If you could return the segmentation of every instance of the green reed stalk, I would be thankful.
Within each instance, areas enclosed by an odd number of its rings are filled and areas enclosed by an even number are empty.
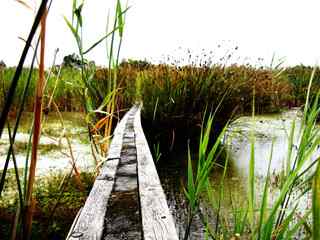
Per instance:
[[[311,168],[309,167],[315,163],[310,164],[307,162],[315,151],[320,142],[320,138],[318,134],[319,131],[314,127],[319,114],[318,101],[319,93],[312,106],[309,106],[305,108],[303,120],[301,124],[301,136],[298,145],[298,152],[296,157],[294,160],[292,168],[283,185],[278,196],[270,210],[269,215],[264,224],[262,231],[262,239],[272,239],[275,237],[279,237],[294,233],[289,228],[289,227],[282,229],[286,222],[291,221],[292,217],[292,214],[288,214],[289,204],[292,200],[292,194],[296,189],[297,181],[304,178],[306,174],[310,172]],[[302,167],[306,167],[307,171],[303,171]],[[307,102],[308,104],[309,95],[307,93]],[[310,92],[311,83],[309,87],[308,93]],[[280,228],[282,231],[278,232]],[[312,80],[311,76],[310,83]],[[300,225],[304,223],[299,223]],[[296,229],[296,227],[292,229]]]
[[[223,175],[221,181],[220,180],[219,192],[218,205],[217,209],[216,224],[215,231],[216,235],[218,232],[218,228],[220,219],[221,203],[222,199],[223,201],[224,185],[224,181],[226,176],[228,164],[229,162],[229,154],[228,152],[225,161],[225,163],[223,171]],[[208,195],[210,195],[210,192],[212,191],[208,191]],[[210,186],[210,183],[207,185]],[[213,202],[213,199],[210,201]],[[209,198],[210,200],[210,197]]]
[[[116,5],[113,29],[93,44],[86,50],[84,50],[83,43],[83,37],[82,28],[83,22],[82,13],[82,9],[84,5],[84,1],[83,0],[79,6],[77,0],[73,0],[73,7],[72,19],[71,23],[66,17],[65,21],[75,39],[80,57],[81,61],[81,75],[82,81],[85,87],[83,90],[83,103],[88,116],[94,116],[94,123],[90,123],[94,126],[95,130],[99,131],[102,126],[105,126],[103,136],[105,140],[101,147],[102,153],[105,154],[108,147],[109,136],[111,135],[113,114],[115,109],[117,99],[116,95],[118,91],[117,82],[117,74],[118,60],[123,34],[124,24],[124,15],[129,8],[123,10],[121,6],[120,0],[117,0]],[[107,82],[107,89],[102,89],[94,83],[94,79],[95,67],[87,64],[84,57],[88,53],[98,45],[111,36],[111,42],[110,49],[107,49],[109,70],[108,68],[108,78],[104,80]],[[105,112],[108,116],[98,121],[95,119],[97,109],[101,113],[104,109],[106,108]],[[120,39],[120,43],[117,50],[115,50],[115,41],[116,35],[117,33]],[[99,128],[97,130],[95,124],[99,124]],[[113,56],[117,52],[117,57]]]
[[[311,155],[314,151],[319,141],[319,137],[315,142],[316,135],[317,136],[316,132],[319,131],[314,128],[317,117],[319,114],[319,110],[317,105],[319,94],[317,96],[315,101],[312,106],[309,104],[310,98],[310,92],[314,76],[315,68],[312,73],[310,78],[308,87],[306,100],[306,104],[304,108],[304,113],[301,125],[300,132],[301,140],[299,141],[298,152],[291,169],[292,173],[294,177],[292,184],[290,184],[288,191],[284,194],[284,198],[281,203],[281,210],[277,218],[276,227],[280,226],[280,225],[284,218],[285,214],[285,210],[289,204],[292,193],[294,187],[294,183],[302,176],[297,173],[304,163]]]
[[[264,220],[266,217],[268,207],[268,203],[269,197],[268,199],[269,192],[268,194],[269,189],[270,179],[270,168],[273,155],[274,141],[274,139],[272,139],[271,151],[270,154],[267,172],[267,175],[265,181],[264,187],[261,204],[259,215],[260,215],[259,220],[259,224],[257,230],[258,234],[257,239],[260,239],[261,235],[262,235],[261,232]]]
[[[253,89],[253,94],[252,115],[252,120],[254,124],[254,126],[250,133],[250,153],[249,166],[248,187],[248,207],[249,213],[248,211],[249,216],[249,220],[252,232],[254,231],[255,221],[255,153],[254,149],[255,135],[254,130],[255,132],[255,89]]]
[[[188,238],[192,221],[195,213],[199,205],[200,197],[203,192],[207,188],[209,179],[209,175],[213,167],[215,162],[221,151],[219,151],[219,147],[221,143],[221,140],[225,133],[226,127],[220,133],[215,142],[211,148],[208,146],[210,138],[211,129],[213,121],[213,116],[209,115],[205,125],[201,130],[199,144],[199,159],[198,159],[196,171],[193,170],[190,150],[188,147],[188,159],[187,182],[187,186],[183,189],[188,201],[188,220],[186,230],[184,237],[185,240]]]
[[[314,176],[313,181],[312,192],[313,190],[312,199],[312,207],[313,225],[313,235],[312,233],[313,240],[317,240],[320,239],[320,194],[320,165],[318,162],[316,172]]]

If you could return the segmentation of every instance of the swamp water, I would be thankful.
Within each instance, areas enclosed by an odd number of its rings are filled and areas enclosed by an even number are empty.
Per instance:
[[[62,126],[58,116],[54,112],[43,116],[42,134],[39,142],[35,189],[35,194],[38,199],[34,220],[34,234],[31,239],[43,239],[43,237],[50,239],[64,239],[69,229],[78,210],[83,204],[86,196],[92,183],[92,179],[94,168],[94,160],[92,156],[88,136],[87,128],[84,119],[84,114],[80,113],[62,112],[64,128]],[[0,239],[9,239],[10,233],[10,224],[14,217],[15,210],[17,206],[17,190],[16,181],[14,175],[14,165],[12,159],[10,159],[6,180],[0,201]],[[29,135],[30,128],[32,121],[32,113],[25,113],[22,118],[16,137],[14,150],[20,177],[20,181],[23,186],[23,179]],[[0,177],[4,167],[7,154],[9,138],[7,129],[5,129],[0,142]],[[83,188],[80,190],[74,179],[69,177],[72,170],[71,152],[79,171],[80,171]],[[68,144],[65,136],[69,137],[71,149]],[[64,189],[63,194],[60,194],[60,189]],[[14,121],[12,121],[10,126],[14,126]]]
[[[231,124],[223,142],[228,146],[230,159],[227,170],[227,174],[223,182],[224,192],[221,203],[221,209],[222,215],[220,221],[229,226],[233,226],[232,212],[236,208],[245,207],[248,170],[250,154],[250,130],[254,128],[256,133],[255,144],[255,159],[256,187],[258,198],[266,175],[272,143],[274,140],[273,157],[271,161],[272,183],[270,200],[272,203],[272,195],[276,196],[281,178],[281,174],[285,168],[286,154],[288,143],[288,138],[293,120],[296,119],[296,129],[299,129],[299,110],[293,110],[281,114],[260,116],[256,116],[254,123],[250,117],[242,117]],[[176,222],[176,228],[180,239],[183,238],[187,221],[187,202],[184,195],[182,186],[186,173],[186,152],[167,159],[160,159],[157,166],[160,179],[165,192],[170,210]],[[58,119],[54,117],[48,119],[47,124],[43,129],[43,134],[40,141],[39,160],[37,164],[37,175],[46,175],[51,171],[60,171],[71,170],[69,151],[65,141],[62,137],[62,129]],[[94,164],[89,143],[86,139],[87,131],[81,114],[68,113],[64,115],[65,126],[72,141],[73,154],[81,171],[89,171],[93,169]],[[190,239],[205,239],[205,227],[202,220],[208,218],[211,226],[215,226],[216,216],[211,207],[204,198],[199,211],[194,218],[191,227],[191,234]],[[22,127],[22,131],[17,134],[16,142],[19,147],[16,151],[16,155],[19,169],[24,167],[26,144],[28,140],[27,128]],[[216,166],[213,170],[210,180],[217,198],[222,176],[223,166]],[[0,140],[0,171],[3,167],[6,151],[7,136]],[[311,203],[308,195],[299,209],[302,212],[309,208]],[[13,163],[8,166],[13,169]],[[298,134],[296,134],[296,142]]]
[[[63,114],[64,127],[62,127],[58,117],[53,113],[48,116],[44,116],[42,131],[40,139],[38,151],[39,151],[37,163],[37,168],[36,175],[46,175],[50,171],[56,171],[67,170],[71,168],[71,154],[65,135],[70,139],[72,153],[78,167],[83,170],[92,170],[94,164],[89,143],[87,139],[88,134],[86,126],[84,123],[84,115],[80,113],[70,113],[68,112]],[[20,127],[15,139],[15,154],[17,161],[18,168],[24,168],[29,137],[29,131],[32,120],[32,113],[27,113],[21,120],[22,123]],[[5,130],[0,141],[0,171],[4,166],[8,147],[9,138],[7,129]],[[10,160],[9,169],[13,169],[14,167],[12,160]]]
[[[271,207],[279,193],[285,171],[287,171],[287,164],[293,166],[293,160],[287,162],[289,137],[293,122],[295,126],[293,141],[292,160],[296,156],[302,114],[299,109],[293,109],[279,114],[262,115],[256,116],[254,120],[248,116],[240,117],[230,125],[223,139],[223,143],[226,147],[229,158],[226,175],[223,181],[223,191],[221,197],[221,207],[219,219],[220,226],[223,225],[230,231],[230,237],[238,231],[234,229],[235,223],[235,217],[241,218],[245,213],[247,204],[247,193],[251,142],[250,137],[252,130],[254,131],[255,169],[255,186],[256,208],[259,209],[267,173],[268,165],[270,161],[270,174],[271,172],[268,203]],[[183,239],[187,218],[187,214],[186,209],[187,203],[183,193],[182,185],[183,181],[180,176],[186,176],[186,152],[183,157],[179,156],[170,158],[171,166],[167,164],[159,165],[158,170],[160,178],[167,196],[170,209],[176,222],[176,227],[180,239]],[[196,215],[191,226],[191,234],[190,239],[205,239],[206,228],[202,220],[206,218],[211,229],[215,231],[217,219],[217,202],[219,198],[219,191],[221,184],[224,166],[220,163],[213,170],[210,179],[216,204],[212,207],[206,199],[202,199],[199,212]],[[311,194],[310,192],[299,199],[297,208],[295,212],[294,222],[303,216],[307,211],[311,209]],[[302,189],[292,193],[292,199],[298,199],[300,194],[306,189]],[[312,156],[308,164],[315,160],[320,154],[319,148]],[[307,235],[306,231],[301,231],[297,234],[296,239],[301,239]],[[178,166],[177,162],[184,162],[185,166]],[[273,152],[271,160],[270,155],[272,147],[273,142]],[[293,209],[294,205],[289,205],[289,208]],[[310,223],[310,219],[306,220]],[[193,166],[195,169],[195,162]]]

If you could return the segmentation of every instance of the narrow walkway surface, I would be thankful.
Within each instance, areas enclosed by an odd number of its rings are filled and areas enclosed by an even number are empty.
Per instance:
[[[178,239],[173,219],[169,211],[165,195],[161,186],[148,144],[142,129],[140,116],[141,110],[141,106],[134,106],[130,110],[123,118],[115,129],[107,160],[102,169],[100,174],[97,178],[84,206],[74,221],[67,239],[136,239],[146,239],[150,240],[154,239],[173,240]]]
[[[134,116],[133,112],[129,116],[125,127],[119,165],[116,174],[114,188],[109,199],[107,212],[105,222],[104,234],[104,239],[108,240],[127,239],[142,239],[142,232],[140,216],[139,200],[137,175],[137,164],[134,127],[133,126]]]

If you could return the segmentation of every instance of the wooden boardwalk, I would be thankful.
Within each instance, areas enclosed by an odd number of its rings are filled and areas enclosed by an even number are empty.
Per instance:
[[[109,239],[109,240],[116,239],[177,240],[178,238],[174,222],[169,210],[164,192],[161,185],[148,144],[142,129],[140,116],[141,110],[141,106],[136,105],[130,109],[119,123],[114,132],[108,155],[107,160],[103,166],[100,174],[97,178],[83,208],[79,212],[71,228],[67,239],[71,240],[76,239],[88,239],[92,240]]]

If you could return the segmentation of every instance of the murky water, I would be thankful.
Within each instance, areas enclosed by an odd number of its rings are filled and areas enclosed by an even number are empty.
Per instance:
[[[254,136],[255,163],[255,174],[261,176],[266,176],[273,142],[273,150],[270,169],[272,173],[278,174],[286,168],[285,164],[287,156],[289,134],[294,120],[296,125],[294,137],[294,143],[297,143],[299,132],[301,122],[298,111],[276,115],[256,116],[254,121],[251,117],[241,117],[231,124],[224,140],[226,145],[228,145],[228,150],[233,163],[238,173],[244,176],[248,174],[251,143],[250,137],[253,132]]]
[[[277,175],[286,170],[288,166],[292,167],[293,163],[292,159],[294,159],[297,153],[297,147],[301,134],[301,122],[302,112],[298,109],[294,109],[280,114],[256,116],[254,120],[250,117],[241,117],[231,124],[225,137],[224,142],[228,147],[228,151],[233,164],[239,175],[248,176],[251,142],[251,137],[254,133],[255,171],[255,175],[263,177],[266,176],[271,152],[272,149],[272,156],[270,164],[270,170],[273,175]],[[287,161],[288,158],[289,138],[294,123],[293,139],[292,152],[291,160]],[[311,157],[309,163],[316,159],[320,155],[320,151],[318,149]],[[273,144],[273,151],[272,148],[272,142]]]
[[[253,120],[252,117],[242,117],[233,122],[230,126],[224,140],[224,144],[226,145],[230,158],[231,165],[228,170],[232,176],[225,179],[225,190],[235,194],[241,187],[243,195],[238,198],[239,201],[245,203],[247,194],[246,191],[248,184],[249,167],[251,146],[251,142],[252,133],[254,136],[255,194],[256,199],[255,204],[259,208],[267,175],[268,167],[270,160],[270,172],[271,176],[269,186],[269,196],[268,203],[271,208],[279,195],[281,184],[285,181],[284,177],[286,172],[290,171],[294,163],[294,160],[297,154],[299,142],[301,137],[302,112],[298,109],[294,109],[280,114],[256,116]],[[290,210],[297,206],[293,220],[294,223],[305,214],[311,207],[311,192],[304,193],[306,185],[302,188],[296,188],[292,194],[290,204],[287,206]],[[320,152],[318,147],[303,166],[301,172],[320,156]],[[299,231],[295,239],[300,239],[301,236],[305,236],[305,231]],[[289,140],[290,133],[293,133],[293,142],[290,147]],[[292,149],[292,157],[288,158],[289,147]],[[235,183],[228,184],[232,178],[238,179]],[[230,188],[233,184],[237,189]],[[299,194],[303,194],[302,198]],[[228,204],[226,208],[228,211]]]
[[[271,161],[271,171],[272,175],[270,193],[270,204],[277,195],[279,184],[279,177],[286,167],[286,160],[288,148],[288,139],[293,122],[295,122],[296,128],[293,149],[299,140],[299,131],[301,123],[300,117],[301,113],[297,110],[275,115],[256,116],[254,122],[250,117],[242,117],[232,123],[223,142],[228,146],[230,159],[227,171],[227,175],[223,183],[223,193],[221,205],[224,220],[228,225],[233,225],[232,212],[235,208],[244,208],[246,201],[247,178],[248,174],[250,154],[250,133],[254,128],[255,136],[255,166],[257,199],[261,194],[261,190],[264,183],[270,156],[272,141],[273,143],[273,155]],[[44,175],[50,170],[64,170],[71,169],[70,152],[66,140],[63,136],[64,132],[70,136],[73,154],[79,168],[85,171],[93,168],[94,162],[91,153],[90,145],[86,139],[87,131],[82,115],[72,114],[64,114],[66,128],[62,128],[56,116],[49,117],[43,129],[43,134],[40,140],[39,156],[36,175]],[[186,152],[173,154],[168,160],[161,159],[157,166],[160,179],[167,197],[168,204],[175,221],[179,238],[183,239],[187,221],[187,202],[183,192],[183,186],[186,174]],[[203,199],[200,210],[196,215],[191,226],[191,234],[190,239],[204,239],[205,233],[205,227],[202,220],[207,217],[211,225],[215,226],[217,218],[215,212],[205,199]],[[25,116],[24,121],[25,125],[17,135],[16,140],[17,145],[16,156],[19,169],[24,167],[26,146],[29,136],[26,132],[31,120],[30,116]],[[222,166],[216,166],[212,173],[211,182],[217,198],[223,170]],[[6,132],[0,141],[0,171],[3,167],[8,145],[8,137]],[[307,194],[298,210],[302,212],[309,208],[311,204],[310,198]],[[313,155],[311,161],[320,153],[319,151]],[[11,160],[8,168],[14,168]]]
[[[250,152],[250,135],[252,130],[254,130],[255,140],[254,144],[255,154],[255,178],[256,206],[259,208],[271,153],[271,147],[273,141],[273,153],[270,166],[271,172],[271,180],[269,190],[269,206],[273,206],[272,205],[279,194],[279,188],[281,185],[281,177],[286,168],[289,137],[293,122],[295,126],[293,142],[293,160],[297,151],[296,144],[298,144],[301,124],[301,113],[297,108],[280,114],[257,116],[254,121],[249,117],[241,117],[231,124],[225,137],[224,142],[228,149],[230,159],[227,168],[227,174],[223,181],[223,189],[221,197],[221,215],[219,221],[223,221],[232,230],[234,223],[234,210],[245,210],[247,206],[247,194]],[[163,164],[158,165],[158,170],[162,184],[166,193],[169,206],[176,222],[176,227],[181,240],[183,237],[187,220],[187,214],[186,210],[187,202],[182,189],[186,174],[186,152],[177,156],[173,156]],[[193,221],[190,239],[204,239],[205,233],[205,227],[203,223],[203,218],[207,218],[211,226],[214,230],[217,220],[217,213],[207,200],[204,198],[201,203],[200,210]],[[223,166],[217,165],[213,170],[210,178],[214,193],[215,200],[219,199],[219,191],[222,178]],[[295,215],[296,217],[303,216],[307,210],[311,208],[311,196],[309,192],[303,196],[298,202],[298,206]],[[311,157],[309,163],[316,159],[320,152],[316,151]],[[297,191],[292,194],[292,199],[297,199],[302,191]],[[297,238],[305,236],[303,232],[299,232]],[[288,207],[293,209],[293,203]]]
[[[53,112],[43,120],[42,133],[39,144],[39,151],[37,164],[36,175],[44,175],[51,171],[66,171],[72,168],[72,164],[71,151],[78,168],[83,171],[92,170],[94,166],[94,160],[92,156],[90,145],[87,139],[88,135],[86,126],[84,124],[84,116],[80,113],[63,113],[64,125],[63,127],[58,118]],[[32,121],[32,117],[31,113],[28,113],[22,117],[22,124],[15,138],[15,154],[17,161],[18,168],[25,168],[26,153],[29,136],[28,132]],[[4,166],[6,157],[9,146],[9,140],[8,132],[5,130],[0,141],[0,171]],[[68,144],[65,136],[69,137],[71,145],[71,150]],[[11,158],[9,165],[9,169],[14,167],[12,159]]]

